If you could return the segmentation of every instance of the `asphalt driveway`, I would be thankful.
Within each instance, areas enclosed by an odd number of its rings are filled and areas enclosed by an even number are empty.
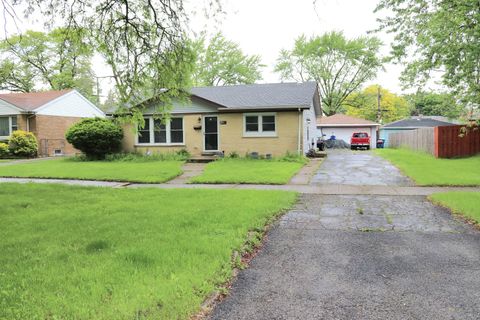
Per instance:
[[[480,232],[453,217],[447,210],[433,205],[424,196],[346,195],[325,195],[303,194],[295,207],[278,221],[268,234],[263,248],[248,269],[241,271],[228,297],[216,306],[210,319],[437,319],[480,319]],[[410,184],[411,182],[388,164],[383,165],[378,179],[373,177],[371,168],[364,168],[369,162],[377,160],[372,153],[333,152],[321,167],[313,183],[334,181],[338,184],[352,184],[350,177],[353,171],[358,172],[356,177],[366,184]],[[343,163],[347,168],[338,180],[331,175],[325,175],[325,168],[339,167]],[[382,175],[393,170],[395,178]]]

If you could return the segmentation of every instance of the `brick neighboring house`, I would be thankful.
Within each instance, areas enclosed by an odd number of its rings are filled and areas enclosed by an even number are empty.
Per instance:
[[[0,141],[7,140],[12,132],[16,130],[23,130],[32,132],[37,138],[39,146],[38,156],[70,155],[79,152],[68,143],[65,138],[65,133],[70,126],[83,118],[94,117],[104,117],[105,115],[101,110],[83,96],[77,90],[63,90],[61,91],[52,91],[25,93],[16,93],[0,94]]]

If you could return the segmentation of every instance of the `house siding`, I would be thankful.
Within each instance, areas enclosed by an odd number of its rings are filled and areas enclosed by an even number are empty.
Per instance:
[[[244,137],[244,113],[217,113],[219,123],[226,122],[225,124],[219,124],[219,150],[224,152],[227,155],[235,151],[242,156],[251,152],[257,152],[262,155],[271,154],[274,156],[280,156],[288,152],[296,153],[298,150],[298,131],[299,118],[304,121],[302,114],[297,111],[272,111],[276,113],[276,119],[277,137]],[[201,125],[204,114],[203,113],[183,115],[184,123],[184,133],[185,141],[184,145],[178,146],[147,146],[135,145],[135,135],[130,125],[124,126],[123,150],[129,152],[137,152],[141,153],[150,152],[154,153],[163,152],[172,152],[184,149],[188,150],[192,155],[197,156],[203,152],[203,142],[204,136],[202,130],[194,130],[194,126]],[[303,133],[300,138],[301,143],[300,150],[303,150]]]
[[[67,130],[75,123],[83,119],[79,117],[50,116],[42,115],[38,115],[30,119],[30,131],[34,133],[37,138],[39,146],[39,156],[54,156],[54,151],[58,149],[62,150],[62,153],[66,155],[72,155],[80,152],[67,142],[65,136]]]

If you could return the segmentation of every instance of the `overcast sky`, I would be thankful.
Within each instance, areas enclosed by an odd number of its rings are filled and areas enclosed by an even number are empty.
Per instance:
[[[356,37],[364,35],[377,27],[376,16],[373,11],[379,0],[317,0],[315,7],[312,0],[225,0],[224,8],[228,14],[215,26],[213,22],[206,26],[210,32],[222,31],[227,38],[237,42],[246,53],[253,54],[260,54],[266,67],[263,73],[263,82],[277,82],[281,80],[273,70],[279,51],[293,47],[294,39],[302,34],[309,35],[320,34],[334,30],[339,31],[343,30],[347,37]],[[377,83],[394,92],[402,92],[398,79],[401,69],[398,65],[385,65],[385,72],[381,72],[376,79],[368,83]],[[391,35],[381,34],[376,34],[385,44],[381,54],[388,55]],[[201,17],[195,17],[193,22],[200,30],[205,22]]]
[[[263,63],[267,66],[263,69],[263,82],[279,82],[280,78],[273,70],[279,51],[284,48],[292,48],[295,38],[302,34],[309,36],[335,30],[343,30],[347,37],[354,37],[366,35],[367,31],[375,29],[377,25],[376,20],[377,16],[373,12],[378,0],[317,0],[314,7],[314,0],[221,0],[226,14],[215,19],[207,19],[202,15],[191,16],[191,30],[196,31],[201,31],[206,28],[208,34],[213,34],[221,30],[228,39],[238,43],[245,53],[261,55]],[[401,88],[398,79],[401,67],[389,64],[385,66],[385,71],[379,73],[377,78],[367,84],[377,83],[394,92],[401,93]],[[19,23],[20,30],[31,29],[42,30],[42,24],[29,19]],[[102,65],[101,60],[97,58],[94,62],[94,69],[98,76],[110,75],[109,69]],[[382,34],[376,34],[385,43],[382,54],[386,55],[389,50],[390,35]],[[186,0],[195,6],[199,3],[208,3],[209,0]],[[103,79],[102,84],[104,95],[108,90],[109,84]],[[12,24],[7,26],[11,33],[17,30]]]

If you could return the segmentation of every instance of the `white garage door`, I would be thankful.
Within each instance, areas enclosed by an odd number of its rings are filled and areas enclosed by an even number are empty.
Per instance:
[[[376,148],[376,132],[374,127],[325,127],[320,130],[326,135],[325,139],[329,139],[334,134],[337,140],[341,139],[348,143],[349,143],[353,133],[358,132],[367,132],[371,138],[371,148]],[[319,131],[319,136],[321,134]]]

